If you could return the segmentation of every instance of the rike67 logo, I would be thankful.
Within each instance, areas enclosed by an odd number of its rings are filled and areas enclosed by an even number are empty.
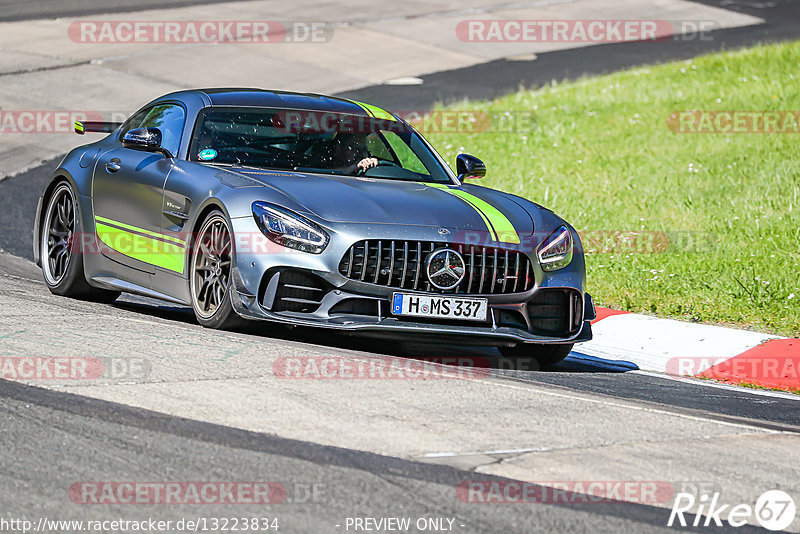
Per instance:
[[[758,524],[768,530],[777,531],[786,529],[794,521],[796,513],[796,505],[791,496],[782,490],[771,490],[764,493],[759,497],[754,506],[747,504],[738,504],[734,506],[720,503],[720,493],[702,494],[697,498],[691,493],[677,493],[668,521],[668,526],[675,526],[686,527],[690,525],[684,514],[691,515],[690,510],[696,509],[693,521],[689,518],[692,527],[707,527],[711,526],[724,527],[740,527],[746,524]]]

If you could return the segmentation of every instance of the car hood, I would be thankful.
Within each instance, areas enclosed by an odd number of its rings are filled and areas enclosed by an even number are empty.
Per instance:
[[[473,185],[451,186],[362,177],[330,176],[317,174],[238,171],[242,174],[280,192],[309,213],[327,222],[431,226],[472,231],[487,231],[487,222],[496,226],[510,223],[519,235],[526,236],[533,234],[533,222],[528,212],[508,195],[501,192]]]

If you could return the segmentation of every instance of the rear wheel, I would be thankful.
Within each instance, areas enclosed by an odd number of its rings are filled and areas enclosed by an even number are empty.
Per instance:
[[[85,278],[81,243],[82,229],[74,193],[68,183],[62,181],[55,189],[48,202],[41,228],[40,243],[40,258],[45,281],[50,291],[57,295],[108,303],[115,301],[120,296],[119,292],[100,289],[90,286]]]
[[[519,344],[512,347],[501,347],[500,351],[503,356],[511,358],[534,358],[540,365],[544,366],[553,365],[562,361],[566,358],[575,344]]]
[[[232,329],[241,325],[245,322],[232,308],[229,291],[231,282],[231,275],[234,258],[233,237],[225,217],[220,211],[213,211],[207,217],[201,227],[193,246],[190,277],[192,304],[197,319],[201,326],[218,329]]]

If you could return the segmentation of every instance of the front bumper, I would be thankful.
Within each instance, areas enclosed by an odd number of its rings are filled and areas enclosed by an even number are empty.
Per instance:
[[[374,239],[384,237],[389,229],[374,225],[367,229],[360,227],[332,233],[330,243],[324,254],[316,255],[289,251],[268,242],[259,231],[254,231],[253,218],[236,218],[232,220],[237,238],[237,257],[230,288],[231,301],[235,312],[246,319],[267,321],[289,325],[315,327],[372,336],[442,338],[469,345],[566,344],[588,341],[592,338],[590,321],[596,317],[592,297],[584,291],[585,269],[581,253],[569,267],[553,273],[545,273],[535,264],[535,287],[522,293],[485,295],[458,295],[465,297],[489,298],[489,320],[485,323],[448,322],[392,316],[390,312],[392,294],[396,289],[350,280],[338,273],[339,262],[351,244],[359,239]],[[568,333],[551,334],[533,327],[529,318],[530,304],[545,292],[562,291],[574,295],[573,313]],[[306,312],[276,308],[276,285],[274,272],[301,271],[321,281],[318,303]],[[403,238],[442,240],[435,229],[405,228]],[[340,314],[341,306],[348,301],[358,301],[359,309]],[[251,241],[244,246],[238,243],[238,235],[247,235]],[[520,318],[516,324],[509,324],[507,318],[514,315]]]
[[[256,295],[243,288],[237,268],[233,277],[235,283],[231,285],[231,302],[236,313],[246,319],[268,321],[297,326],[318,327],[354,333],[375,334],[384,337],[402,337],[408,335],[439,338],[456,338],[465,344],[510,345],[519,343],[560,344],[584,342],[592,339],[591,320],[596,316],[592,298],[588,293],[584,294],[582,326],[571,336],[561,337],[536,334],[522,328],[497,325],[497,315],[502,310],[510,309],[508,304],[489,304],[489,310],[492,324],[488,326],[469,324],[443,324],[400,318],[386,314],[391,297],[374,296],[334,289],[325,294],[319,307],[312,313],[286,311],[274,312],[264,308]],[[331,315],[330,311],[339,304],[352,299],[363,302],[369,300],[375,302],[374,315],[359,314]]]

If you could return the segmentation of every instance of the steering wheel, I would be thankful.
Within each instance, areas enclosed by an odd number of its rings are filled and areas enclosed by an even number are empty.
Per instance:
[[[403,168],[398,163],[388,160],[378,159],[378,164],[375,166],[367,168],[359,168],[357,172],[357,176],[362,176],[369,170],[374,169],[378,167],[384,166],[391,167],[398,167]]]

